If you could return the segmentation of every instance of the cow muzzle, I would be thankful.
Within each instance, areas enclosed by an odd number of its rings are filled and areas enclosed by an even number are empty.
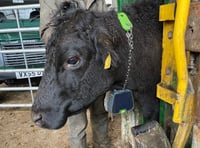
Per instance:
[[[33,122],[38,126],[42,128],[53,129],[58,129],[64,126],[67,120],[67,118],[69,115],[70,114],[65,111],[61,109],[57,110],[51,109],[47,108],[49,109],[43,109],[39,108],[35,105],[33,104],[32,108],[32,112],[31,114]]]

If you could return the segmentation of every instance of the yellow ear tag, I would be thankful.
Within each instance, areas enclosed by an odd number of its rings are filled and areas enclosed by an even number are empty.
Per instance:
[[[111,59],[112,61],[110,53],[108,53],[107,57],[106,57],[104,65],[104,69],[109,69],[111,66]]]

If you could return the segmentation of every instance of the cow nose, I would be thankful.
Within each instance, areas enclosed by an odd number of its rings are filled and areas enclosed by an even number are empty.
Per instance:
[[[35,125],[41,126],[42,122],[42,115],[39,113],[33,113],[35,112],[32,113],[32,117],[33,121],[37,124]]]

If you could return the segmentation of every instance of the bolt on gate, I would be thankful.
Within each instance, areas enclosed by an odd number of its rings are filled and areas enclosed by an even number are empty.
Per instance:
[[[35,77],[41,77],[43,73],[45,61],[46,61],[45,52],[45,45],[41,42],[39,34],[39,10],[40,4],[31,4],[29,5],[22,5],[8,6],[0,7],[0,82],[4,82],[8,84],[13,81],[26,80],[28,85],[24,86],[4,86],[0,86],[0,91],[30,91],[30,96],[31,94],[32,102],[34,100],[33,91],[38,89],[38,86],[33,86],[32,81]],[[32,103],[25,104],[21,103],[22,104],[0,104],[0,108],[19,107],[31,107]]]

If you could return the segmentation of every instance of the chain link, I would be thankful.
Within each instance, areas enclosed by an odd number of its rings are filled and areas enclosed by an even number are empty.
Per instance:
[[[123,89],[125,89],[127,85],[128,81],[128,78],[130,73],[132,62],[132,53],[134,49],[133,42],[133,34],[132,29],[126,32],[126,36],[128,40],[129,48],[128,60],[128,64],[127,68],[126,77],[124,82]],[[135,58],[134,61],[135,63]]]

